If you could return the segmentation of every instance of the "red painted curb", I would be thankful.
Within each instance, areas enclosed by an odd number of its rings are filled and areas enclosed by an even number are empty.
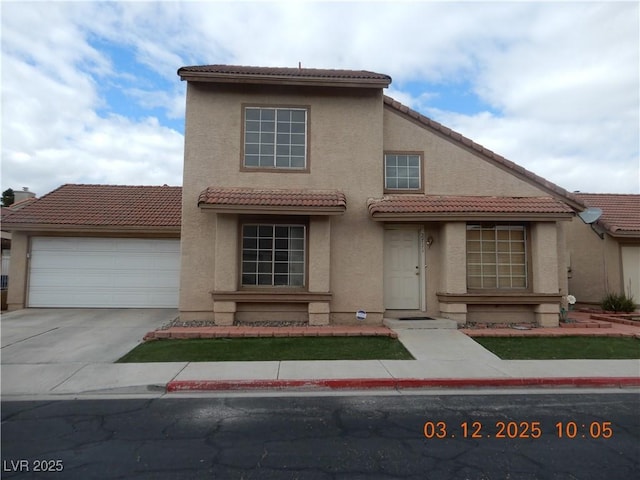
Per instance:
[[[640,386],[640,377],[561,377],[553,378],[531,377],[527,378],[498,378],[444,379],[380,378],[364,379],[360,378],[352,379],[319,379],[297,380],[274,379],[268,380],[179,380],[169,382],[166,387],[167,392],[193,391],[281,390],[348,390],[371,389],[402,389],[488,387],[562,386],[583,387],[619,387]]]

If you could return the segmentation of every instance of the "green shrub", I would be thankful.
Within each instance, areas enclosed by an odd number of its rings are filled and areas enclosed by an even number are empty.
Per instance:
[[[608,293],[604,298],[601,303],[601,308],[606,311],[621,312],[629,313],[635,311],[635,304],[634,300],[632,296],[627,297],[624,293],[617,294],[613,293]]]

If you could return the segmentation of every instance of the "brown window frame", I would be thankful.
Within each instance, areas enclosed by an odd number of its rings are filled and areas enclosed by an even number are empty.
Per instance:
[[[425,189],[424,182],[424,152],[420,151],[409,151],[392,150],[383,152],[383,192],[390,194],[407,194],[424,193]],[[419,159],[419,169],[420,177],[419,175],[420,186],[417,188],[387,188],[387,156],[417,156]]]
[[[310,173],[310,157],[311,105],[273,104],[265,104],[243,103],[241,107],[240,161],[240,171],[247,172],[295,173]],[[304,168],[281,167],[275,165],[270,167],[260,166],[245,166],[245,151],[246,143],[245,139],[246,121],[246,110],[249,108],[264,109],[283,109],[304,110],[306,118],[305,127],[305,164]],[[274,150],[277,146],[274,138]],[[274,151],[274,163],[276,155]],[[278,133],[274,131],[274,136]]]
[[[297,292],[304,292],[308,291],[309,272],[309,221],[307,217],[293,216],[243,216],[238,223],[238,247],[239,251],[238,260],[238,290],[251,290],[263,292],[273,291],[276,292],[288,291]],[[268,285],[249,284],[245,285],[243,282],[244,238],[244,227],[248,225],[279,226],[299,226],[304,228],[304,264],[303,285],[298,286],[294,285],[276,285],[272,284]],[[276,275],[272,269],[271,276]],[[272,259],[272,263],[275,263],[275,259]]]

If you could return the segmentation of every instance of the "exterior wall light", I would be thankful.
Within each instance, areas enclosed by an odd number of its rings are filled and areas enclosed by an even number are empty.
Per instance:
[[[428,248],[430,248],[434,241],[434,238],[431,236],[429,236],[426,241],[426,244]]]

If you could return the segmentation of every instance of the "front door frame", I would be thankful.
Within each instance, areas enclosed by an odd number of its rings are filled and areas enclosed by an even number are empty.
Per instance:
[[[414,230],[418,236],[418,249],[419,271],[419,299],[420,311],[425,312],[426,310],[426,263],[425,240],[425,229],[423,225],[411,224],[386,224],[384,228],[386,230]],[[382,273],[386,276],[386,271]]]

